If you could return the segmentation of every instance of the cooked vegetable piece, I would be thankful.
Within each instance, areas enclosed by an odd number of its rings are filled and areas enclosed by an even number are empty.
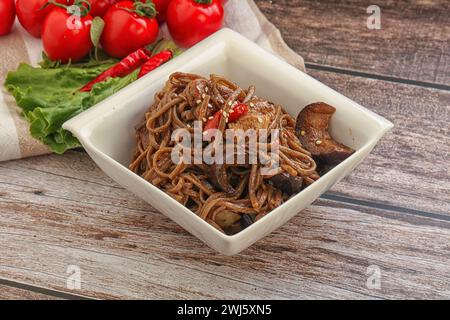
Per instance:
[[[246,214],[244,214],[241,219],[241,225],[242,229],[244,229],[248,227],[254,223],[255,222],[255,218],[254,215]]]
[[[239,221],[240,221],[241,217],[239,214],[229,211],[223,211],[219,213],[218,213],[215,221],[222,229],[226,229],[233,225],[235,223]]]
[[[323,102],[317,102],[307,106],[298,114],[296,125],[296,133],[303,146],[317,159],[327,164],[338,164],[354,153],[354,150],[334,140],[329,133],[329,126],[332,115],[335,113],[336,109],[333,107]]]
[[[212,118],[209,119],[204,127],[203,131],[205,132],[211,129],[216,129],[220,126],[219,125],[222,115],[221,111],[217,111],[212,117]]]
[[[231,185],[228,178],[227,171],[227,166],[223,164],[214,164],[210,166],[210,179],[213,186],[227,193],[231,193],[235,192],[235,190]]]
[[[288,195],[291,195],[299,193],[302,189],[303,184],[303,180],[302,178],[297,176],[293,176],[287,173],[280,173],[270,178],[269,180],[272,185]]]
[[[232,129],[240,129],[245,131],[250,129],[255,130],[264,129],[268,129],[270,125],[275,119],[277,112],[276,106],[268,101],[256,98],[248,103],[248,108],[246,113],[240,114],[239,118],[234,121],[230,121],[229,128]],[[230,118],[232,114],[230,111]]]
[[[249,109],[247,105],[242,103],[239,103],[231,109],[227,119],[227,122],[231,123],[237,121],[248,113]],[[205,126],[203,131],[206,131],[212,129],[217,129],[219,126],[220,121],[222,116],[223,115],[222,110],[218,110],[210,119],[209,118]]]
[[[233,107],[233,108],[230,112],[229,116],[228,118],[229,122],[234,122],[248,113],[248,109],[249,110],[247,105],[242,103],[240,103]]]

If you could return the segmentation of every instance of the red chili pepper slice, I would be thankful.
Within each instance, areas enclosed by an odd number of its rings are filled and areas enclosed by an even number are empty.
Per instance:
[[[204,127],[203,131],[205,132],[211,129],[217,129],[219,126],[220,121],[222,116],[222,114],[221,110],[217,112],[216,112],[207,122]]]
[[[145,62],[141,69],[139,73],[138,78],[140,78],[144,76],[158,67],[165,63],[171,59],[172,59],[173,55],[172,51],[168,50],[164,50],[150,58],[147,62]]]
[[[230,110],[228,118],[228,122],[235,122],[249,111],[247,104],[241,103],[239,103]],[[208,120],[205,126],[203,131],[206,131],[210,129],[217,129],[219,126],[222,115],[222,110],[220,110],[214,114],[212,118]]]
[[[247,113],[249,109],[248,108],[247,104],[241,103],[239,103],[230,111],[228,119],[229,122],[234,122],[236,121]]]
[[[81,92],[87,92],[91,91],[93,86],[97,83],[104,81],[108,78],[123,77],[129,74],[138,68],[150,59],[151,52],[145,49],[139,49],[132,53],[120,61],[120,62],[106,70],[93,80],[80,89]]]

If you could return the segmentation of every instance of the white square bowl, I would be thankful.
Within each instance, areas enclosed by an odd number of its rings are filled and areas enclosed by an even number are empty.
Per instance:
[[[230,255],[238,253],[285,223],[349,173],[353,169],[367,156],[381,137],[392,127],[392,123],[359,105],[304,73],[298,70],[230,29],[223,29],[171,61],[102,102],[65,123],[63,127],[73,133],[80,141],[88,153],[101,169],[118,183],[137,195],[214,249],[224,254]],[[252,84],[256,85],[258,95],[282,105],[286,111],[295,117],[304,106],[322,100],[338,109],[332,118],[331,133],[335,139],[357,150],[354,154],[297,195],[249,227],[235,235],[229,236],[220,232],[162,191],[128,169],[135,147],[135,125],[139,123],[153,100],[154,94],[162,88],[170,74],[177,71],[195,73],[208,76],[212,73],[224,76],[245,88]]]

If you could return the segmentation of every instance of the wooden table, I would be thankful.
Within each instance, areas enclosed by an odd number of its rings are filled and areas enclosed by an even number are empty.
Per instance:
[[[61,156],[52,155],[0,164],[0,298],[64,299],[69,298],[283,298],[349,298],[353,299],[428,298],[450,298],[450,46],[450,4],[449,0],[381,1],[381,30],[368,30],[366,9],[374,1],[305,1],[261,1],[257,4],[281,31],[288,44],[305,57],[309,74],[394,122],[396,128],[386,136],[370,156],[347,178],[284,226],[237,256],[227,257],[214,252],[174,223],[119,186],[101,172],[85,153],[74,151]],[[71,264],[79,267],[81,272],[81,289],[67,289],[68,268]],[[380,274],[380,286],[372,281],[378,270]]]

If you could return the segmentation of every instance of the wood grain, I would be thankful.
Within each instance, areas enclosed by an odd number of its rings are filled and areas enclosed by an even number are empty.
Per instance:
[[[287,43],[297,52],[303,55],[307,63],[311,63],[408,79],[450,85],[450,10],[450,2],[446,0],[420,1],[403,0],[399,1],[372,1],[350,0],[343,1],[327,0],[322,1],[306,0],[276,0],[272,1],[258,0],[256,2],[262,11],[280,30]],[[381,30],[369,30],[365,24],[369,16],[366,12],[367,6],[377,4],[381,9]]]
[[[55,297],[39,293],[33,292],[28,290],[16,288],[0,284],[0,299],[5,300],[57,300],[57,298]]]
[[[50,156],[7,163],[0,168],[1,185],[0,208],[0,277],[34,285],[94,298],[370,298],[446,298],[450,289],[448,274],[450,222],[440,221],[326,200],[320,200],[278,230],[238,256],[225,257],[215,253],[161,214],[111,181],[82,153],[71,152],[63,156]],[[82,271],[82,289],[76,292],[66,289],[67,265],[79,265]],[[366,288],[367,267],[371,265],[378,265],[382,271],[382,286],[380,290],[370,290]],[[17,170],[15,169],[37,166],[41,171]],[[64,175],[54,168],[65,168]]]

